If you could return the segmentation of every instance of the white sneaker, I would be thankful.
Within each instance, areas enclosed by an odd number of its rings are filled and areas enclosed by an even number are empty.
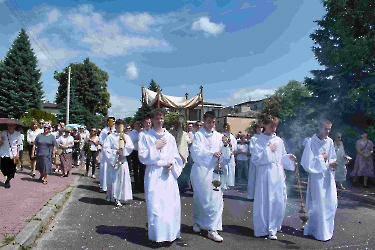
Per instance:
[[[223,238],[216,232],[218,231],[208,231],[208,238],[209,238],[215,241],[216,242],[222,242],[223,240]]]
[[[120,201],[116,201],[116,207],[119,208],[123,206]]]
[[[277,236],[275,235],[271,235],[271,234],[267,237],[272,240],[277,240]]]
[[[193,227],[193,231],[197,233],[201,232],[201,230],[200,226],[196,223],[194,223]]]

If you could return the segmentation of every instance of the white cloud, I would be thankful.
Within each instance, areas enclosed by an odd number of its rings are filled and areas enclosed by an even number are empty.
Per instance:
[[[139,71],[134,62],[131,62],[127,64],[126,73],[129,79],[133,80],[138,78],[139,73],[137,72]]]
[[[48,15],[48,20],[51,24],[52,23],[58,20],[58,19],[60,15],[60,13],[55,9],[53,9]]]
[[[233,106],[240,103],[246,102],[252,100],[257,101],[255,100],[260,100],[266,98],[267,95],[271,95],[274,94],[274,93],[277,88],[267,88],[263,89],[259,88],[255,89],[251,88],[244,88],[236,90],[227,98],[223,99],[210,99],[205,101],[216,103],[218,103],[224,106],[224,107],[229,106]]]
[[[134,15],[132,14],[127,14],[120,17],[120,20],[128,27],[136,31],[146,31],[151,24],[155,23],[155,19],[153,17],[146,13],[142,13]]]
[[[129,116],[133,116],[138,109],[141,105],[141,104],[140,100],[123,96],[120,96],[115,94],[111,91],[109,89],[110,95],[110,101],[112,105],[112,106],[108,111],[110,116],[114,116],[117,120],[117,118],[122,118],[122,119]]]
[[[207,35],[215,35],[219,34],[223,32],[225,28],[225,25],[221,23],[217,24],[213,22],[210,22],[209,18],[207,17],[201,17],[200,19],[194,22],[192,26],[192,30],[200,30],[204,31]]]
[[[81,40],[84,42],[92,45],[91,49],[95,56],[104,57],[107,55],[119,55],[126,54],[129,49],[152,48],[160,48],[158,49],[168,48],[169,46],[166,41],[159,40],[152,37],[149,38],[136,36],[130,36],[117,34],[112,37],[104,36],[97,33],[92,32]]]
[[[36,56],[38,60],[38,66],[43,74],[45,72],[48,70],[55,69],[61,70],[61,68],[56,64],[55,60],[62,66],[60,67],[64,67],[66,61],[77,56],[80,52],[80,51],[73,50],[69,50],[65,48],[55,48],[49,45],[48,41],[45,39],[39,39],[37,43],[42,44],[45,46],[38,45],[43,49],[44,53],[41,50],[35,43],[32,43],[32,47]]]
[[[33,43],[35,42],[31,39],[34,38],[34,39],[39,37],[38,36],[44,29],[45,31],[46,25],[43,23],[39,23],[39,24],[32,26],[29,27],[29,29],[27,29],[27,34],[32,37],[30,37],[30,42]]]
[[[122,34],[120,25],[118,24],[118,20],[106,22],[99,13],[90,13],[92,15],[74,14],[69,17],[75,26],[78,26],[80,30],[85,33],[81,41],[90,45],[91,45],[91,51],[93,56],[104,57],[110,55],[121,55],[126,54],[129,49],[153,49],[162,50],[169,49],[169,44],[165,41],[153,37],[139,36],[128,34]],[[129,16],[127,20],[129,24],[133,25],[132,27],[136,29],[146,29],[147,24],[151,22],[152,17],[148,15],[149,17],[144,16],[147,14],[141,14],[137,16],[132,16],[132,20]],[[123,15],[120,19],[125,19]],[[133,22],[128,21],[133,20]]]

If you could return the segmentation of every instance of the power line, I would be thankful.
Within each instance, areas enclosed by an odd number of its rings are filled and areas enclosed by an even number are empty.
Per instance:
[[[19,7],[15,1],[16,0],[10,0],[10,1],[18,12],[23,19],[26,23],[29,29],[30,30],[34,33],[36,40],[38,40],[36,33],[36,32],[33,31],[30,24],[25,17],[25,16],[22,11]],[[61,69],[64,69],[61,66],[48,50],[43,43],[40,42],[40,43],[45,49],[49,54],[50,56]],[[41,49],[40,46],[38,46],[46,56],[48,56],[43,52],[45,51]],[[38,45],[37,41],[33,39],[37,44]],[[54,64],[53,62],[50,63]]]
[[[27,28],[25,26],[23,22],[19,17],[20,16],[24,21],[29,30],[34,33],[35,36],[37,40],[37,38],[36,31],[35,33],[29,24],[21,10],[19,8],[16,2],[12,2],[16,0],[12,0],[10,1],[8,0],[3,1],[5,2],[8,8],[16,18],[19,22],[25,29],[26,33],[27,32]],[[41,48],[38,43],[30,33],[29,34],[29,35],[37,46],[38,46],[41,51],[52,64],[53,65],[57,64],[63,71],[63,69],[61,66],[44,45],[44,44],[40,42],[40,43],[45,49],[49,54],[51,56],[49,56],[45,53],[44,49]],[[18,13],[18,15],[16,14],[10,5],[10,3],[12,4],[14,8]],[[55,63],[50,59],[52,58],[55,62]]]

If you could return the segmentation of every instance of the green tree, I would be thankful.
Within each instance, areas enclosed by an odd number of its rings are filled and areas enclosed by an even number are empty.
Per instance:
[[[124,120],[126,124],[132,124],[134,122],[134,118],[132,117],[126,117]]]
[[[178,112],[169,112],[165,115],[164,122],[164,127],[168,129],[170,129],[175,122],[179,122],[178,121],[179,116],[183,116],[185,121],[182,126],[184,130],[186,126],[185,125],[186,119],[185,115]]]
[[[321,65],[325,66],[324,70],[312,70],[313,78],[306,78],[306,86],[312,91],[315,98],[320,99],[320,103],[327,105],[335,105],[336,107],[330,109],[343,113],[342,119],[345,121],[358,120],[358,115],[363,117],[365,116],[369,117],[373,116],[375,109],[375,90],[373,82],[375,71],[375,63],[374,56],[375,52],[374,35],[375,11],[372,0],[351,0],[345,1],[323,0],[323,4],[327,11],[326,15],[322,19],[317,21],[319,28],[309,36],[314,40],[315,45],[312,49],[317,59]],[[357,119],[353,119],[353,115],[356,115]],[[370,124],[363,124],[360,126],[367,126]],[[360,120],[370,120],[361,118]]]
[[[83,107],[83,106],[79,101],[74,89],[72,87],[70,94],[69,115],[69,123],[72,124],[84,124],[88,126],[86,122],[94,118],[90,116],[90,115],[89,111]],[[67,98],[65,97],[60,105],[61,118],[64,123],[66,119],[66,112]]]
[[[38,121],[41,119],[45,120],[46,121],[51,121],[53,125],[57,124],[56,116],[54,114],[46,112],[47,111],[36,109],[30,109],[22,115],[20,119],[24,124],[24,125],[28,126],[30,125],[32,120],[34,120]]]
[[[151,114],[151,110],[152,112],[153,107],[149,107],[147,104],[142,102],[142,100],[141,99],[142,104],[141,106],[136,112],[134,116],[134,120],[138,121],[142,121],[144,118],[144,117],[152,115]],[[160,89],[160,86],[156,84],[156,83],[152,78],[148,88],[149,89],[152,91],[157,92],[159,86]],[[161,89],[160,90],[161,92]]]
[[[31,44],[25,30],[22,28],[20,32],[13,43],[0,67],[0,112],[9,114],[17,118],[21,117],[24,112],[31,108],[41,109],[42,107],[43,89],[42,82],[40,82],[41,73],[37,68],[37,59],[31,47]]]
[[[110,99],[110,95],[107,89],[108,73],[102,70],[89,60],[89,58],[86,58],[83,63],[70,64],[71,70],[71,89],[74,90],[79,102],[83,106],[82,113],[84,116],[84,124],[88,126],[100,126],[102,122],[108,115],[108,110],[111,106]],[[68,76],[67,68],[62,72],[55,72],[54,78],[59,82],[58,91],[56,97],[56,103],[61,104],[66,96],[66,92]]]

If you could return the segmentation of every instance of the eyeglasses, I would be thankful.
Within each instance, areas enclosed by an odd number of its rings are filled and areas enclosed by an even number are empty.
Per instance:
[[[44,129],[50,129],[50,127],[44,127]]]
[[[43,125],[46,123],[41,122],[38,124]]]
[[[97,131],[93,129],[90,131],[95,132]]]
[[[198,127],[202,127],[202,125],[195,125]]]
[[[128,127],[125,129],[130,130],[131,130],[131,127]]]

